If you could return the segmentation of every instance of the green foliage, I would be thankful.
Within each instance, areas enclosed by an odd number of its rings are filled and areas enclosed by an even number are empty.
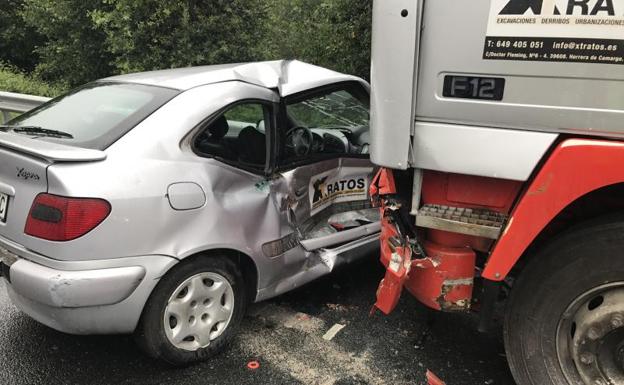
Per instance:
[[[233,121],[249,123],[251,125],[256,125],[260,121],[264,119],[264,110],[262,105],[258,103],[247,103],[245,104],[241,104],[234,107],[227,111],[224,115],[228,121]]]
[[[174,2],[165,2],[157,0],[105,0],[111,9],[99,9],[90,14],[95,26],[106,35],[106,44],[108,49],[114,56],[113,62],[118,72],[131,72],[157,69],[229,62],[251,61],[259,57],[264,23],[267,17],[262,0],[193,0]]]
[[[270,56],[281,58],[295,58],[342,72],[353,74],[365,78],[369,78],[369,73],[371,30],[372,0],[270,0],[272,18],[270,39],[271,47]]]
[[[209,64],[281,59],[298,59],[340,71],[368,78],[369,74],[371,18],[371,0],[191,0],[171,1],[149,0],[0,0],[0,60],[47,82],[74,86],[114,74],[157,69]]]
[[[42,96],[54,97],[59,95],[65,91],[65,87],[59,86],[52,86],[32,76],[22,73],[15,69],[0,63],[0,90],[4,91],[28,94]]]
[[[35,52],[35,47],[43,42],[43,37],[33,28],[25,24],[21,19],[20,14],[23,8],[23,0],[0,0],[0,41],[0,62],[4,62],[23,69],[29,71],[33,70],[38,61],[38,56]]]
[[[106,35],[94,27],[90,16],[92,12],[102,9],[106,6],[99,0],[24,0],[24,7],[20,14],[24,23],[36,29],[38,33],[45,37],[45,42],[35,49],[40,56],[40,61],[34,71],[46,81],[57,82],[65,82],[73,86],[85,83],[111,74],[114,70],[110,64],[113,58],[105,45]]]

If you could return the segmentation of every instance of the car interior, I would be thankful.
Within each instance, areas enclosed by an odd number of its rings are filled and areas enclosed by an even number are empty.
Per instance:
[[[285,164],[309,158],[316,159],[338,155],[367,156],[370,142],[368,119],[368,107],[346,91],[340,90],[298,101],[287,105],[286,128],[278,131],[282,135],[280,157]],[[195,147],[198,153],[249,166],[264,167],[267,147],[264,121],[269,113],[269,108],[259,103],[251,103],[236,104],[214,120],[200,133],[195,142]]]
[[[228,161],[254,166],[263,167],[266,159],[266,136],[263,129],[259,123],[264,121],[266,109],[261,103],[246,103],[234,106],[211,122],[200,134],[195,141],[195,147],[199,153],[211,156]]]

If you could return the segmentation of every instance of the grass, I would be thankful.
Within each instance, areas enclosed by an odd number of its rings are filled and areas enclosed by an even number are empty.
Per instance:
[[[0,91],[20,93],[41,96],[54,97],[59,95],[65,91],[64,87],[56,85],[52,85],[42,81],[33,76],[25,74],[13,68],[0,63]]]

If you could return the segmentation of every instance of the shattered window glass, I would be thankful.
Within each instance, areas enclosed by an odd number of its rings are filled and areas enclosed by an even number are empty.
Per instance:
[[[351,127],[368,126],[369,122],[369,109],[364,103],[345,90],[340,90],[324,95],[307,99],[297,103],[288,106],[288,112],[291,118],[299,124],[311,128],[325,128],[342,127],[347,128]]]
[[[369,95],[366,89],[357,83],[336,84],[331,88],[327,88],[301,94],[287,100],[286,108],[287,118],[285,127],[281,127],[280,133],[281,137],[280,163],[289,166],[329,158],[345,156],[368,157],[368,152],[370,140],[369,129]]]

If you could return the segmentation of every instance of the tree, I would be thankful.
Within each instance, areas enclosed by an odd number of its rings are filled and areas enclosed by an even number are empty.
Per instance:
[[[20,15],[23,8],[23,0],[0,0],[0,33],[0,61],[16,67],[21,70],[28,71],[32,71],[35,67],[38,61],[38,56],[35,52],[35,48],[42,43],[43,37],[35,29],[24,23]]]
[[[372,5],[372,0],[357,1],[351,0],[278,0],[271,2],[271,43],[270,56],[275,57],[296,58],[339,71],[354,74],[365,78],[369,78],[370,66],[371,23]]]
[[[24,0],[24,6],[20,14],[25,23],[36,30],[46,40],[35,50],[40,56],[40,61],[35,68],[35,72],[47,81],[55,83],[63,82],[72,86],[80,84],[108,75],[112,73],[112,56],[105,47],[105,34],[94,28],[91,18],[91,13],[106,6],[99,0]]]
[[[113,62],[117,71],[128,72],[229,62],[250,61],[262,56],[263,47],[264,23],[267,19],[265,3],[260,0],[191,0],[171,2],[165,2],[157,0],[104,0],[110,8],[96,10],[91,15],[95,26],[106,35],[106,47],[114,56]]]
[[[156,0],[0,0],[0,6],[7,12],[0,13],[0,60],[27,72],[34,70],[34,78],[41,78],[47,82],[73,86],[113,74],[184,66],[276,59],[299,59],[344,72],[368,78],[369,73],[371,22],[371,0],[183,0],[172,2]]]

